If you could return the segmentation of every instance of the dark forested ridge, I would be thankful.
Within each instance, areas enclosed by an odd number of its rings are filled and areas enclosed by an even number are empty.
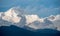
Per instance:
[[[34,31],[32,31],[25,29],[12,25],[10,26],[1,26],[0,29],[0,36],[60,36],[60,31],[49,29],[41,29]]]

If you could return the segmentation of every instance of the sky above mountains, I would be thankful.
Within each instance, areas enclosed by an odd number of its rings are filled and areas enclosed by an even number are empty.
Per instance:
[[[6,11],[11,8],[14,7],[22,7],[20,8],[26,10],[24,11],[30,14],[36,14],[40,16],[41,17],[47,17],[47,16],[60,14],[60,0],[0,0],[0,12]]]

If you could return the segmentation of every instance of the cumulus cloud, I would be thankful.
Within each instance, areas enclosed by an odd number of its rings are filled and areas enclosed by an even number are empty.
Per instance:
[[[37,29],[35,30],[40,29],[47,29],[45,28],[51,29],[55,29],[60,30],[60,15],[52,15],[48,17],[42,18],[41,18],[37,15],[31,14],[33,15],[29,15],[22,12],[24,11],[19,9],[21,8],[12,8],[7,11],[5,12],[0,12],[0,26],[11,25],[15,25],[19,27],[23,27],[26,26],[30,28]]]

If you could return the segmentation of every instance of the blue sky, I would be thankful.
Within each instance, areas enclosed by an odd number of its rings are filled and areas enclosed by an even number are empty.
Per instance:
[[[47,16],[60,14],[60,0],[0,0],[0,12],[2,12],[6,11],[11,8],[13,7],[17,7],[18,6],[26,10],[26,12],[28,12],[30,14],[36,14],[40,16],[41,17],[47,17]]]

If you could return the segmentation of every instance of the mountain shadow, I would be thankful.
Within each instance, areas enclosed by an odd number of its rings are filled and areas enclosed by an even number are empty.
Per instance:
[[[41,29],[33,31],[32,31],[25,29],[12,25],[10,26],[1,26],[0,29],[0,36],[60,36],[60,31],[49,29]]]

